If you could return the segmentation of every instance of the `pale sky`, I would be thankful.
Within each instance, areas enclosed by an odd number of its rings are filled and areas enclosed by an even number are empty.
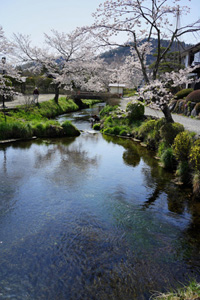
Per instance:
[[[93,23],[93,19],[91,15],[95,11],[99,4],[105,2],[102,0],[0,0],[0,24],[3,28],[6,37],[11,38],[13,33],[21,33],[30,35],[35,45],[40,44],[44,40],[43,33],[50,33],[51,29],[55,29],[61,32],[70,32],[76,28],[86,25],[90,25]],[[191,14],[181,19],[182,26],[186,22],[192,22],[200,17],[200,0],[193,0],[190,2]],[[183,40],[189,43],[196,43],[200,42],[200,36],[190,34]],[[180,5],[184,5],[188,4],[188,0],[179,0]]]

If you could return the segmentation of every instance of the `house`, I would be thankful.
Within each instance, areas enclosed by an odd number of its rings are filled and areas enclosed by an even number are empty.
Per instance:
[[[117,83],[113,83],[115,84],[109,84],[109,92],[112,94],[118,94],[121,98],[123,95],[123,89],[125,88],[125,84]]]
[[[182,63],[186,66],[184,67],[193,66],[199,65],[200,67],[200,43],[197,44],[185,50],[181,53],[181,57]]]
[[[181,58],[182,64],[186,67],[195,67],[196,65],[195,73],[191,73],[191,76],[196,76],[198,79],[200,76],[200,43],[197,44],[185,50],[181,53]],[[200,84],[198,83],[197,82],[194,86],[194,89],[200,89]]]

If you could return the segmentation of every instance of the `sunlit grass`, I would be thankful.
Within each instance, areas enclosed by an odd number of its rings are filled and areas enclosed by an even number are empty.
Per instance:
[[[198,284],[195,280],[191,282],[190,283],[190,284],[181,288],[176,291],[174,291],[167,293],[156,294],[151,297],[152,300],[195,300],[200,299],[200,284]]]
[[[45,136],[48,134],[49,128],[55,128],[55,126],[59,127],[60,125],[59,123],[51,119],[57,116],[68,112],[77,111],[79,108],[72,99],[66,99],[66,97],[60,97],[58,103],[58,104],[53,100],[46,101],[38,104],[39,105],[30,105],[27,109],[27,106],[20,106],[17,110],[9,111],[4,115],[2,111],[0,114],[0,140],[12,139],[19,138],[29,138],[33,135],[41,136]]]

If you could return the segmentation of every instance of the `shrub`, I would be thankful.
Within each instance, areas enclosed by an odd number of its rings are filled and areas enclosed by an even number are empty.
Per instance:
[[[200,102],[200,89],[198,90],[196,90],[190,93],[186,98],[186,102],[191,101],[192,102],[196,102],[196,103]]]
[[[100,111],[100,116],[103,117],[110,113],[111,112],[115,111],[118,107],[117,105],[113,106],[107,105]]]
[[[190,181],[190,170],[189,166],[188,161],[183,161],[179,162],[176,172],[176,174],[184,184],[188,184]]]
[[[121,127],[119,126],[114,126],[113,129],[113,134],[115,135],[119,135],[120,131],[121,131]]]
[[[176,162],[173,152],[173,149],[171,148],[166,148],[168,149],[164,150],[163,154],[161,156],[161,161],[163,164],[164,168],[166,168],[168,170],[173,170],[175,168]]]
[[[179,133],[174,140],[173,146],[174,154],[177,160],[180,161],[186,161],[188,158],[191,146],[192,140],[188,132],[186,131]]]
[[[195,107],[195,108],[197,115],[200,114],[200,102],[196,104]]]
[[[135,120],[139,120],[143,118],[144,114],[144,105],[140,102],[135,103],[129,102],[126,107],[126,111],[128,112],[128,119],[129,117],[130,121]]]
[[[146,138],[145,139],[146,143],[148,148],[155,150],[158,148],[160,136],[158,131],[155,128],[153,131],[149,132]]]
[[[165,123],[160,129],[160,135],[162,139],[166,144],[170,146],[172,145],[175,138],[179,133],[184,131],[184,126],[178,123]]]
[[[138,134],[137,134],[139,139],[144,140],[144,139],[148,134],[150,131],[151,133],[152,129],[153,131],[156,125],[156,120],[150,120],[146,121],[140,126],[138,130]]]
[[[193,88],[186,88],[188,89],[183,89],[175,94],[175,97],[178,99],[182,99],[188,95],[193,91]]]
[[[200,192],[200,171],[196,170],[193,174],[192,178],[193,192],[194,196],[199,198]]]
[[[200,139],[196,141],[192,147],[191,147],[189,156],[189,160],[193,168],[197,170],[200,170]]]
[[[65,136],[69,136],[70,137],[74,136],[78,136],[80,135],[80,131],[69,121],[67,120],[63,123],[61,124],[63,125],[61,125],[64,130],[64,132]]]
[[[160,142],[158,148],[157,156],[160,157],[161,157],[163,153],[166,149],[167,148],[165,143],[164,142]]]
[[[125,129],[122,129],[119,134],[121,136],[126,136],[130,133]]]
[[[109,127],[104,129],[103,130],[103,134],[113,134],[113,128]]]
[[[93,125],[93,129],[96,130],[100,130],[100,128],[101,124],[99,123],[97,123]]]
[[[114,119],[110,116],[109,116],[105,119],[104,123],[104,127],[109,127],[113,125],[114,123]]]

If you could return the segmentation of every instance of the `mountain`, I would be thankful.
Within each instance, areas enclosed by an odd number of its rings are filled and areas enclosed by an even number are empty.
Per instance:
[[[130,54],[130,47],[126,46],[121,46],[119,47],[118,47],[108,51],[101,54],[101,58],[103,58],[106,62],[110,64],[111,63],[114,61],[119,62],[123,62],[124,58]],[[179,43],[175,41],[173,43],[170,51],[172,52],[179,51],[183,52],[182,51],[187,49],[188,48],[194,46],[191,44],[187,44],[184,42]],[[155,59],[155,57],[153,57],[153,54],[156,53],[157,49],[157,39],[152,39],[151,41],[153,50],[151,55],[147,55],[147,64],[150,65]],[[169,42],[168,40],[162,40],[161,42],[161,46],[163,47],[167,47]]]

